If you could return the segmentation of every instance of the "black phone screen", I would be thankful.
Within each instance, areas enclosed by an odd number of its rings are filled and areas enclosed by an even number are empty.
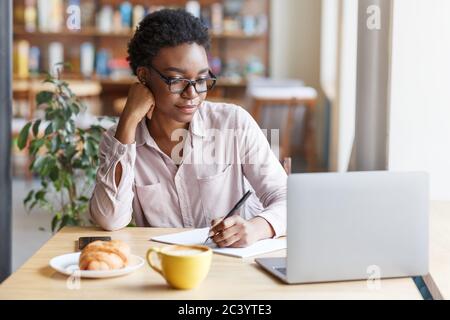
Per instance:
[[[78,241],[78,246],[79,250],[83,250],[85,246],[86,246],[90,243],[98,240],[105,241],[111,241],[111,237],[80,237]]]

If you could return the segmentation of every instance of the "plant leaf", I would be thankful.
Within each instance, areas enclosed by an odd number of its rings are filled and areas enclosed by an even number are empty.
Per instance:
[[[51,229],[53,233],[56,230],[57,226],[61,219],[61,217],[60,213],[57,213],[53,218],[51,224]]]
[[[61,223],[59,227],[59,230],[68,225],[74,225],[74,219],[69,215],[64,215],[62,219]]]
[[[56,152],[61,146],[61,140],[59,135],[55,135],[52,139],[51,142],[51,147],[50,149],[52,153],[56,153]]]
[[[46,156],[43,164],[39,173],[40,173],[40,175],[44,177],[48,176],[53,169],[54,166],[56,166],[56,159],[50,156]]]
[[[37,200],[34,200],[30,206],[28,210],[31,211],[38,202]]]
[[[97,152],[96,148],[95,143],[93,140],[93,139],[88,138],[85,143],[85,145],[86,155],[90,157],[95,156]]]
[[[71,120],[69,120],[65,123],[66,131],[70,133],[71,134],[73,134],[75,130],[75,125],[74,121],[69,118]]]
[[[32,140],[30,144],[30,154],[35,155],[43,145],[44,145],[45,141],[44,139],[34,139],[36,140]]]
[[[59,170],[57,166],[55,166],[50,169],[50,173],[49,176],[52,181],[57,181],[59,177]]]
[[[42,104],[49,103],[52,99],[54,95],[54,93],[49,91],[40,91],[36,96],[36,103],[38,106]]]
[[[56,79],[51,73],[47,72],[45,72],[46,77],[43,82],[46,83],[51,83],[57,85],[59,82],[60,81]]]
[[[19,136],[17,144],[19,149],[22,150],[25,148],[28,138],[29,134],[29,130],[31,126],[32,122],[28,122],[22,129],[19,134]]]
[[[80,109],[79,105],[75,102],[71,104],[70,103],[69,107],[72,112],[73,113],[77,115],[78,113],[79,115]]]
[[[39,156],[34,160],[32,164],[32,168],[33,172],[39,173],[43,170],[43,166],[47,165],[46,164],[46,161],[48,161],[48,156]]]
[[[53,125],[54,124],[50,123],[49,124],[45,130],[45,134],[46,136],[51,134],[52,132],[53,134],[54,128],[53,130]]]
[[[63,184],[65,188],[70,189],[74,183],[73,180],[72,176],[67,174],[65,174],[63,180]]]
[[[28,202],[32,199],[33,196],[35,191],[33,190],[31,190],[27,195],[25,199],[23,200],[23,204],[26,206]]]
[[[39,127],[41,123],[41,119],[39,119],[35,121],[32,128],[33,133],[34,137],[38,137],[37,136],[39,132]]]
[[[64,128],[66,122],[64,118],[59,115],[57,115],[53,121],[55,131],[60,130]]]
[[[79,201],[84,202],[88,202],[89,200],[89,198],[85,196],[80,196],[78,199]]]
[[[35,195],[35,199],[41,201],[43,201],[45,199],[46,191],[44,190],[39,190]]]

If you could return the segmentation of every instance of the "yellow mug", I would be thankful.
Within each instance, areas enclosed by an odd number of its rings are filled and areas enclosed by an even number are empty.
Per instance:
[[[177,245],[175,246],[169,246],[161,248],[153,247],[148,250],[146,256],[149,266],[164,277],[168,284],[177,289],[191,289],[197,287],[206,277],[210,268],[212,257],[212,251],[210,247],[198,245],[186,246]],[[160,261],[161,268],[159,267],[152,261],[152,253],[155,253]]]

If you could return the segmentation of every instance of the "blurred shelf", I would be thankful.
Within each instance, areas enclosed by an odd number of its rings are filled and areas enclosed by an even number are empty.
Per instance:
[[[211,102],[224,103],[233,104],[237,105],[242,106],[245,104],[245,99],[229,98],[218,97],[214,97],[208,96],[206,100]]]
[[[184,7],[186,3],[186,0],[152,0],[150,5],[157,6],[182,6]],[[98,0],[99,3],[102,4],[106,3],[115,6],[117,6],[124,2],[122,1],[124,0]],[[218,2],[218,0],[198,0],[201,6],[207,6],[212,4]],[[132,0],[132,3],[135,4],[148,5],[150,1],[148,0]]]
[[[24,36],[47,37],[64,37],[68,36],[83,37],[118,37],[120,38],[127,37],[127,38],[132,36],[132,32],[107,33],[101,32],[94,28],[83,28],[82,30],[70,31],[66,29],[56,32],[49,32],[35,31],[31,32],[27,31],[21,26],[14,26],[13,31],[14,36],[20,36],[20,37]]]
[[[56,32],[49,32],[35,31],[31,32],[27,31],[21,26],[14,26],[13,31],[14,36],[24,37],[28,36],[33,37],[64,37],[68,36],[81,37],[100,37],[131,38],[135,32],[128,31],[122,32],[112,32],[108,33],[99,31],[95,28],[84,28],[81,30],[74,31],[70,31],[66,29]],[[220,39],[255,40],[262,40],[266,38],[267,34],[247,34],[243,32],[228,32],[224,33],[210,33],[211,39]]]
[[[122,78],[117,79],[109,78],[105,78],[94,76],[90,78],[86,78],[78,74],[69,73],[62,75],[62,79],[66,81],[82,81],[91,82],[93,81],[98,82],[103,85],[129,85],[137,81],[136,77]],[[219,79],[216,86],[219,87],[247,87],[247,82],[245,79],[237,81],[235,80]],[[12,81],[18,84],[26,82],[40,82],[44,80],[44,77],[40,76],[35,76],[37,77],[23,78],[14,77]]]
[[[126,78],[117,79],[105,78],[93,77],[92,80],[97,80],[101,83],[105,85],[128,85],[133,83],[137,81],[136,77]],[[246,87],[247,83],[247,81],[243,80],[238,81],[234,81],[223,79],[223,80],[219,78],[218,83],[217,81],[217,86],[222,87]]]
[[[136,77],[124,78],[117,79],[109,78],[93,77],[93,79],[95,79],[99,81],[102,85],[130,85],[135,82],[137,82],[137,78]]]
[[[232,32],[216,33],[212,33],[211,31],[210,35],[212,39],[232,39],[253,40],[261,40],[266,39],[267,35],[266,33],[260,34],[247,34],[243,32]]]
[[[244,79],[238,81],[234,80],[220,79],[219,77],[217,84],[217,86],[230,87],[246,87],[247,85],[247,81]]]
[[[102,78],[98,78],[94,77],[93,79],[94,79],[98,80],[101,84],[106,85],[129,85],[137,81],[136,77],[118,79]],[[247,81],[246,80],[234,81],[223,79],[223,80],[219,78],[219,79],[216,85],[218,87],[246,87],[247,83]]]
[[[70,62],[73,68],[71,73],[67,68],[61,76],[63,80],[78,82],[94,82],[102,88],[101,99],[102,107],[105,114],[110,113],[115,99],[126,96],[130,85],[137,81],[136,77],[128,77],[126,72],[124,78],[117,79],[97,76],[85,77],[79,73],[81,63],[79,57],[81,43],[86,42],[92,43],[96,50],[104,49],[108,51],[111,59],[124,59],[127,55],[127,44],[134,34],[136,28],[128,29],[122,32],[100,32],[94,22],[90,22],[88,27],[83,25],[81,30],[69,30],[64,23],[58,32],[44,32],[37,28],[33,33],[25,30],[24,19],[14,19],[13,36],[14,41],[26,40],[30,46],[38,46],[40,50],[40,69],[44,70],[47,66],[49,53],[47,47],[52,42],[60,42],[64,48],[64,61]],[[211,57],[220,59],[223,75],[230,75],[237,73],[244,76],[251,58],[257,58],[264,67],[264,76],[269,76],[270,64],[270,50],[271,26],[270,22],[271,12],[271,0],[243,0],[239,13],[226,15],[226,10],[231,11],[239,9],[236,5],[238,1],[218,0],[198,0],[202,8],[209,7],[213,4],[222,3],[224,16],[222,27],[231,30],[235,28],[236,31],[227,31],[217,33],[210,29],[211,45],[210,51]],[[239,104],[244,100],[246,94],[247,82],[246,78],[220,77],[219,75],[216,89],[211,93],[210,98]],[[255,30],[258,34],[248,34],[242,31],[244,24],[230,23],[232,19],[225,20],[236,16],[242,17],[249,16],[257,17],[265,15],[267,22],[265,32],[259,33],[260,29],[255,22]],[[175,7],[185,7],[187,0],[128,0],[133,5]],[[30,79],[14,79],[16,89],[33,85],[43,80],[43,76],[30,75]],[[96,14],[103,5],[109,5],[116,10],[125,0],[94,0]],[[24,7],[25,0],[14,0],[14,8]],[[95,21],[94,17],[85,21]]]

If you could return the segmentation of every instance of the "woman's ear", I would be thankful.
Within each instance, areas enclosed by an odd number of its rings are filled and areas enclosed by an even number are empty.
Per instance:
[[[149,72],[148,68],[141,66],[139,67],[138,67],[136,71],[139,82],[146,86],[148,85],[149,80]]]

